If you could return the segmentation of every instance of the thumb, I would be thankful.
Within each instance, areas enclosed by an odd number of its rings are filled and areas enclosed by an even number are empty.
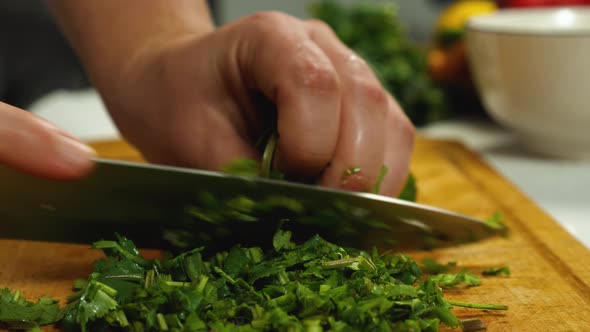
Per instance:
[[[79,178],[87,174],[92,170],[93,164],[91,159],[95,154],[91,148],[78,141],[72,136],[59,129],[43,119],[23,110],[0,102],[0,163],[24,172],[39,176],[63,180]]]

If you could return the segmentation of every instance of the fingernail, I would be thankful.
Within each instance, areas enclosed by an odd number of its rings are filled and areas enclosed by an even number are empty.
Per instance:
[[[64,163],[66,163],[71,166],[77,167],[88,166],[90,163],[90,158],[96,156],[96,151],[89,146],[73,138],[67,136],[59,135],[57,144],[56,148]]]

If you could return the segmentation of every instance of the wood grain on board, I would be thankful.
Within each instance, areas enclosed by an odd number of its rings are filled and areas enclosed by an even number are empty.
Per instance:
[[[460,318],[479,317],[488,325],[488,331],[590,331],[590,252],[514,186],[496,172],[478,155],[456,142],[419,139],[413,159],[412,169],[418,181],[420,202],[484,219],[500,210],[512,232],[507,237],[489,239],[481,242],[427,252],[410,252],[414,258],[433,257],[444,262],[453,261],[477,273],[488,267],[509,265],[512,273],[510,277],[485,277],[481,286],[447,291],[447,298],[465,301],[508,304],[509,308],[507,312],[485,312],[467,309],[455,309]],[[70,293],[72,281],[77,278],[85,278],[92,269],[92,263],[101,254],[79,245],[7,240],[0,240],[0,286],[20,290],[25,297],[49,296],[63,299]],[[99,142],[93,144],[101,157],[137,161],[141,161],[141,154],[123,142]],[[152,251],[146,254],[153,257],[158,252]]]

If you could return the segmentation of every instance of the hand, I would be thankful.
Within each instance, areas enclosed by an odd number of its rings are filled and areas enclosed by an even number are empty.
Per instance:
[[[0,103],[0,163],[34,175],[64,180],[82,177],[91,171],[93,163],[91,159],[95,152],[89,147],[76,140],[74,137],[59,129],[43,119],[32,114],[4,103]]]
[[[320,176],[320,184],[354,190],[370,190],[375,183],[382,165],[386,165],[389,170],[381,185],[381,193],[393,196],[399,192],[408,174],[409,161],[413,147],[414,128],[393,98],[383,88],[367,64],[339,41],[336,36],[325,24],[315,21],[304,21],[279,13],[262,13],[238,21],[202,36],[183,36],[135,54],[124,67],[120,80],[103,92],[104,99],[123,135],[141,150],[148,161],[208,169],[218,169],[237,158],[260,158],[253,144],[269,124],[264,121],[272,115],[269,103],[276,106],[279,138],[275,163],[280,170],[297,177]],[[359,167],[361,171],[344,177],[345,169]]]

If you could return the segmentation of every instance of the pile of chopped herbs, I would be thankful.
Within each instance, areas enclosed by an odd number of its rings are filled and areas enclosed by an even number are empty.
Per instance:
[[[142,256],[132,241],[121,236],[115,241],[97,241],[92,248],[103,250],[105,258],[95,262],[95,271],[86,279],[74,282],[75,293],[70,296],[68,305],[60,311],[55,300],[41,299],[35,304],[24,300],[17,294],[3,289],[0,294],[0,323],[9,328],[35,330],[34,327],[56,322],[66,331],[343,331],[438,331],[441,324],[450,327],[459,327],[463,324],[451,311],[454,305],[489,310],[506,310],[505,306],[457,302],[445,298],[441,287],[450,287],[459,283],[479,285],[479,278],[463,270],[457,274],[424,275],[420,267],[406,255],[380,255],[375,248],[372,252],[344,248],[327,241],[316,235],[299,245],[291,241],[291,232],[280,229],[273,235],[271,249],[235,246],[229,250],[205,256],[201,247],[174,256],[166,255],[162,260],[148,260]],[[427,260],[428,265],[446,272],[448,266]]]
[[[373,69],[386,89],[395,97],[414,124],[421,125],[447,118],[450,116],[448,101],[443,90],[433,82],[428,73],[427,50],[419,46],[409,38],[397,15],[397,8],[390,4],[357,4],[348,6],[332,1],[319,1],[312,6],[310,11],[313,16],[327,23],[344,43],[365,59]]]

